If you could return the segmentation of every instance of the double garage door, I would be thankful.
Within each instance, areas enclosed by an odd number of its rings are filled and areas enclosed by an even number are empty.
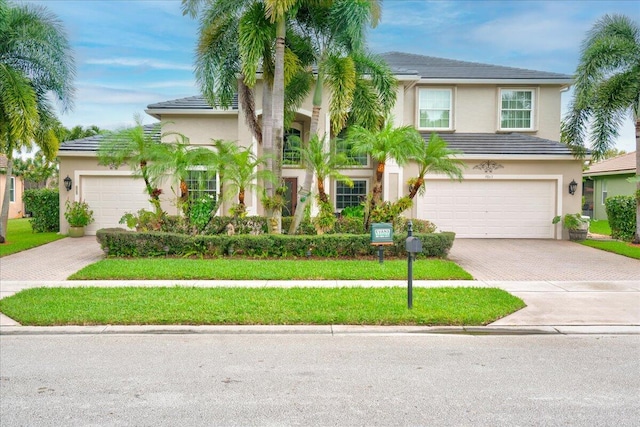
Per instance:
[[[551,223],[556,211],[556,180],[466,180],[459,182],[444,180],[427,181],[425,195],[417,199],[417,218],[427,219],[435,224],[440,231],[454,231],[457,237],[464,238],[554,238],[555,227]]]
[[[135,213],[141,209],[151,209],[145,189],[144,182],[140,179],[135,179],[130,176],[82,176],[81,181],[81,197],[83,201],[87,202],[94,213],[95,222],[86,228],[86,233],[93,236],[99,228],[127,227],[119,223],[121,218],[126,212]]]

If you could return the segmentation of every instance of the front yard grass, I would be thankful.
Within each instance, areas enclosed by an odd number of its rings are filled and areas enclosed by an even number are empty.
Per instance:
[[[640,259],[640,246],[634,246],[629,243],[620,241],[612,240],[585,240],[579,243],[583,244],[583,245],[595,248],[614,253],[636,259]]]
[[[12,219],[8,221],[6,242],[0,245],[0,257],[15,253],[45,244],[67,237],[56,232],[36,233],[33,232],[28,218],[21,218],[19,219]]]
[[[609,236],[611,235],[611,230],[609,224],[607,220],[591,220],[589,226],[589,231],[594,234],[604,235]]]
[[[402,280],[407,278],[407,260],[385,260],[383,264],[370,260],[311,260],[303,259],[293,260],[217,259],[148,258],[140,259],[106,259],[85,267],[68,278],[72,280]],[[415,280],[472,280],[472,276],[453,262],[439,259],[424,259],[413,262],[413,276]]]
[[[486,288],[415,288],[413,310],[407,310],[406,288],[220,288],[163,287],[155,288],[124,287],[114,288],[79,287],[75,288],[37,288],[25,290],[0,301],[0,311],[24,325],[41,326],[70,325],[311,325],[343,324],[348,325],[486,325],[526,306],[522,300],[500,289]]]

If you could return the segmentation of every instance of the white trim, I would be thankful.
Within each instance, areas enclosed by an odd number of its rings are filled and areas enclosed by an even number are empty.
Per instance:
[[[455,112],[455,101],[457,93],[455,85],[446,87],[442,86],[418,86],[416,89],[416,94],[415,98],[416,102],[415,108],[416,114],[415,120],[417,124],[417,129],[420,131],[450,131],[455,130],[454,120]],[[427,91],[442,91],[440,92],[449,91],[449,127],[420,127],[420,92],[424,90]]]
[[[523,161],[546,160],[560,160],[564,161],[571,160],[576,160],[571,154],[561,155],[549,155],[537,154],[535,155],[523,154],[458,154],[455,159],[464,160],[486,160],[490,159],[513,160]]]
[[[431,84],[493,84],[506,84],[529,85],[573,85],[573,80],[569,79],[556,78],[548,79],[493,79],[471,78],[467,79],[461,78],[421,78],[418,83]]]
[[[537,120],[538,116],[537,112],[538,106],[539,88],[535,87],[498,87],[497,102],[498,109],[497,114],[497,124],[496,128],[497,132],[534,132],[538,131],[538,124]],[[531,112],[530,122],[531,126],[528,128],[502,128],[502,97],[503,91],[522,92],[531,92],[532,96],[530,113]]]
[[[353,181],[365,181],[365,194],[364,192],[365,198],[369,194],[371,186],[371,178],[365,177],[359,177],[347,176]],[[337,208],[337,186],[338,182],[343,180],[335,179],[333,186],[333,197],[332,197],[335,208],[336,211],[341,212],[343,208]]]
[[[9,201],[11,203],[15,203],[16,199],[16,180],[14,176],[10,176],[9,179],[9,192],[10,196]]]
[[[165,109],[145,109],[144,111],[151,116],[159,120],[162,115],[230,115],[238,115],[240,110],[235,110],[229,109],[225,110],[221,109],[196,109],[182,108],[184,109],[176,108],[169,108]]]

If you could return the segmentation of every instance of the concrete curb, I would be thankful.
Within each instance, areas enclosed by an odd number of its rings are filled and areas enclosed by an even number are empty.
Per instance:
[[[263,334],[284,335],[298,334],[302,335],[315,334],[336,336],[357,335],[377,336],[388,335],[492,335],[500,336],[509,335],[640,335],[640,325],[600,325],[514,326],[445,326],[368,326],[346,325],[302,325],[298,326],[286,325],[137,325],[130,326],[114,325],[98,325],[96,326],[61,326],[45,327],[23,326],[0,326],[0,335],[6,336],[43,335],[165,335],[174,334],[197,335],[243,335]]]

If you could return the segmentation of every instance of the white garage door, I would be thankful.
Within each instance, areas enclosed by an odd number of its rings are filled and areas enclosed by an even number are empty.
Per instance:
[[[83,176],[81,180],[82,200],[88,203],[94,214],[95,222],[88,226],[85,231],[88,235],[94,235],[98,229],[112,227],[126,227],[118,222],[126,212],[135,213],[141,209],[151,209],[142,179],[135,179],[129,176]]]
[[[425,195],[417,200],[417,213],[419,218],[431,220],[442,231],[455,231],[457,237],[466,238],[554,238],[554,227],[551,222],[556,213],[556,182],[549,180],[540,181],[534,180],[511,181],[507,180],[466,180],[458,182],[436,180],[427,182]]]

